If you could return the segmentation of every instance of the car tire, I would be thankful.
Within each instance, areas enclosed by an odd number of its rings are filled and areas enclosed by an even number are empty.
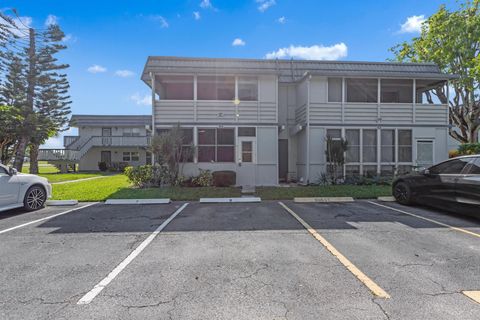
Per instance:
[[[404,182],[398,182],[393,186],[392,191],[394,197],[397,202],[404,205],[409,205],[413,203],[413,200],[411,190],[409,186]]]
[[[46,200],[47,197],[45,189],[43,187],[36,185],[34,185],[29,188],[25,194],[24,199],[24,206],[25,210],[30,211],[32,211],[40,209],[44,207]]]

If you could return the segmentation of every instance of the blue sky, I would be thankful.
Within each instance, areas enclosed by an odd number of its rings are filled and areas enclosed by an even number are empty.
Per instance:
[[[428,17],[443,3],[452,8],[458,6],[454,0],[398,0],[394,1],[352,0],[333,1],[311,0],[246,0],[242,1],[198,0],[176,1],[172,0],[92,1],[39,0],[15,1],[3,0],[0,9],[16,8],[25,23],[41,29],[47,22],[57,22],[67,35],[64,43],[69,47],[59,58],[72,66],[67,72],[71,86],[72,112],[76,114],[150,114],[148,87],[139,78],[148,55],[166,55],[212,57],[266,58],[264,57],[327,59],[366,61],[383,61],[392,56],[388,49],[398,43],[416,36],[423,16]],[[48,146],[58,146],[60,139],[50,139]]]

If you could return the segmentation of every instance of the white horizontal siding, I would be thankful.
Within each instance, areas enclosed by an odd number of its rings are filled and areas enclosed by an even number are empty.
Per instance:
[[[171,100],[167,101],[156,101],[155,106],[155,123],[166,122],[190,122],[194,121],[194,105],[192,101],[174,101]]]
[[[416,119],[416,123],[423,124],[448,124],[448,105],[416,105],[416,110],[415,115]]]
[[[344,104],[344,123],[360,123],[373,124],[377,123],[378,118],[377,109],[378,108],[377,104]]]
[[[412,104],[384,104],[386,105],[381,105],[380,110],[380,114],[381,122],[387,124],[412,124],[414,120],[413,119],[413,108]]]
[[[340,123],[342,120],[342,109],[340,104],[330,104],[310,103],[310,123]]]

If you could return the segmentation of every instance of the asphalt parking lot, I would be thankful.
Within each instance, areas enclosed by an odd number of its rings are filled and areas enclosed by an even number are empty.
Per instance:
[[[480,319],[480,304],[466,296],[463,291],[480,291],[480,220],[417,207],[405,207],[397,204],[363,201],[324,204],[265,201],[261,203],[227,204],[174,203],[166,205],[125,205],[83,204],[73,207],[51,207],[32,213],[17,211],[0,213],[0,319],[331,319]]]

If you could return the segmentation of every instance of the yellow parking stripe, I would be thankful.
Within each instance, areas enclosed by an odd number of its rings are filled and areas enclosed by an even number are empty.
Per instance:
[[[379,286],[359,269],[342,254],[330,243],[324,238],[313,228],[292,210],[281,202],[278,203],[298,221],[302,224],[307,231],[317,240],[334,256],[338,259],[341,264],[342,264],[370,290],[375,296],[386,299],[390,299],[390,295]]]
[[[425,220],[438,225],[449,228],[453,230],[457,231],[474,236],[480,238],[480,234],[461,228],[452,226],[435,220],[418,215],[409,212],[384,205],[371,201],[366,201],[369,203],[395,211],[408,215],[421,219]]]
[[[474,301],[478,303],[480,303],[480,291],[462,291],[463,294],[468,297]]]

